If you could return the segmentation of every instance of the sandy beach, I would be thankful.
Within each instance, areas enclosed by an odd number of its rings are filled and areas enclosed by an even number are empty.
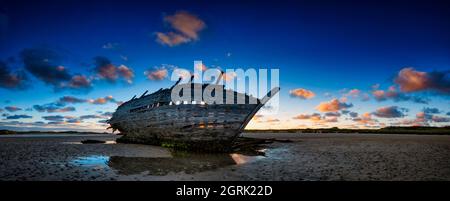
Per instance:
[[[260,150],[260,154],[231,153],[227,154],[198,154],[183,152],[172,152],[168,149],[156,146],[128,144],[116,144],[115,139],[120,136],[110,135],[56,135],[0,135],[0,180],[138,180],[303,180],[311,181],[348,180],[450,180],[450,136],[442,135],[336,134],[264,133],[246,133],[244,137],[289,139],[293,142],[276,142],[264,145]],[[92,139],[107,141],[103,144],[82,144],[81,140]]]

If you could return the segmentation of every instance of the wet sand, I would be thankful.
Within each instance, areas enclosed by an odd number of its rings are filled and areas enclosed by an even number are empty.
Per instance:
[[[196,154],[184,152],[174,152],[158,146],[123,144],[115,144],[114,140],[119,136],[107,135],[22,135],[0,136],[0,180],[296,180],[432,180],[450,180],[450,136],[428,135],[335,134],[264,133],[246,133],[244,137],[288,139],[294,141],[289,143],[277,142],[265,145],[261,150],[261,155],[247,155],[242,153],[220,154]],[[108,141],[104,144],[81,144],[80,142],[87,139]]]

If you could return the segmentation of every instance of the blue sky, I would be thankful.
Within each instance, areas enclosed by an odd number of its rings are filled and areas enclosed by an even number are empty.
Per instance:
[[[169,76],[173,66],[192,70],[194,60],[201,60],[209,68],[216,66],[223,68],[280,68],[280,110],[277,114],[256,116],[248,128],[289,128],[312,127],[380,127],[394,125],[429,125],[442,126],[450,124],[449,73],[450,67],[450,6],[442,1],[396,1],[392,2],[332,1],[156,1],[69,1],[1,1],[0,6],[0,59],[3,63],[0,87],[1,128],[16,129],[66,130],[81,129],[103,131],[106,126],[100,122],[109,116],[104,112],[113,112],[117,105],[146,90],[152,91],[172,85],[168,76],[150,80],[143,72],[153,72],[167,68]],[[111,77],[100,73],[104,66],[98,64],[99,58],[105,58],[110,68],[118,71]],[[55,104],[63,95],[84,99],[83,103]],[[41,106],[46,104],[61,109],[71,107],[75,109],[51,111],[37,111],[35,105]],[[52,58],[46,61],[53,70],[60,66],[59,70],[49,71],[34,59],[44,59],[48,57]],[[159,36],[169,36],[185,42],[161,42]],[[305,97],[303,91],[313,92],[314,96]],[[76,76],[86,82],[74,83]],[[332,106],[318,109],[321,103]],[[9,107],[16,107],[22,109],[15,111]]]

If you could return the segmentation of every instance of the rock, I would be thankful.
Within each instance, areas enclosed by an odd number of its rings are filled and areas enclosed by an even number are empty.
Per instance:
[[[96,140],[89,139],[81,141],[82,144],[101,144],[106,143],[106,141],[100,140]]]

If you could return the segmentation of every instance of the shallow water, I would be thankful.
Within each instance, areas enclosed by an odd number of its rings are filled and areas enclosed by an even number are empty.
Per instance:
[[[162,176],[171,173],[179,173],[181,172],[191,174],[234,165],[241,165],[254,162],[266,158],[266,156],[259,155],[253,156],[236,153],[226,154],[219,153],[215,154],[189,153],[185,152],[172,152],[172,157],[131,157],[108,155],[98,155],[80,156],[73,159],[69,162],[70,165],[82,168],[86,168],[109,169],[115,171],[119,174],[127,175],[140,174],[145,172],[148,175]]]

